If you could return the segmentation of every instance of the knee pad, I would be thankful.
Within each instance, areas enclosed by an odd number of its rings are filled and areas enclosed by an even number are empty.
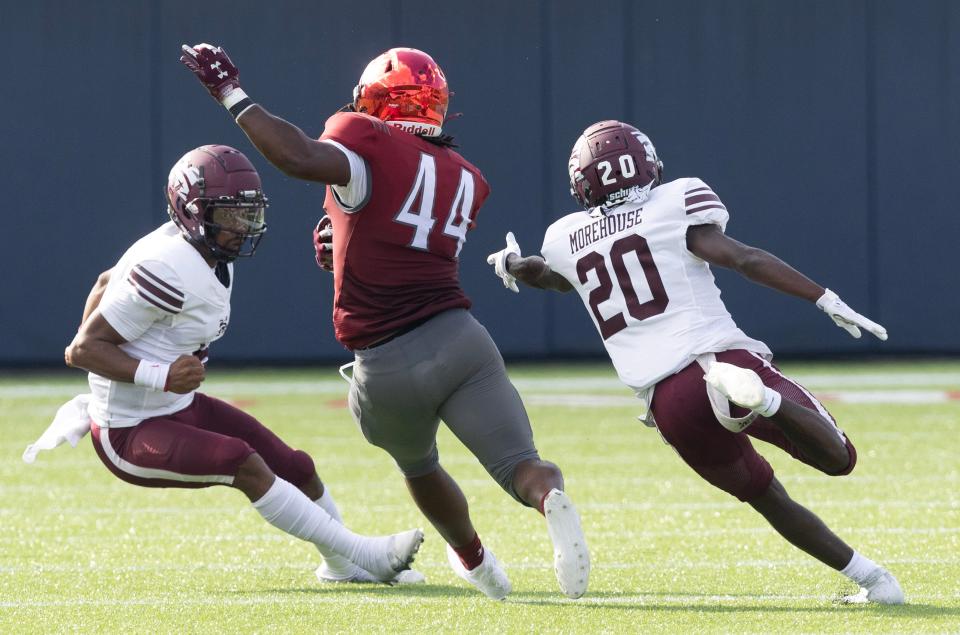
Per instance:
[[[832,476],[844,476],[850,474],[853,470],[857,462],[857,452],[854,446],[849,439],[846,439],[846,445],[849,457],[849,463],[847,467],[841,471],[829,474]]]
[[[315,474],[315,465],[313,459],[305,452],[301,450],[293,450],[283,462],[282,469],[275,470],[278,476],[296,486],[301,486],[310,478]]]
[[[240,467],[255,451],[247,442],[237,438],[227,437],[221,442],[212,447],[209,456],[212,470],[216,473],[236,475]]]

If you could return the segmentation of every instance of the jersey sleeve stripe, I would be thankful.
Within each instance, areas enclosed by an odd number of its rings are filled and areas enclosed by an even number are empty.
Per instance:
[[[703,193],[692,196],[688,194],[685,200],[685,204],[687,208],[691,207],[693,205],[708,201],[713,201],[720,202],[720,198],[715,194],[711,192],[707,193]]]
[[[687,208],[686,213],[688,215],[700,212],[717,209],[716,210],[726,211],[725,206],[721,203],[713,201],[707,201],[707,202],[698,204]]]
[[[182,309],[184,300],[175,298],[150,282],[140,275],[135,270],[131,270],[127,279],[135,288],[140,295],[155,305],[171,313],[179,313]]]
[[[713,193],[710,187],[706,185],[702,185],[704,186],[697,187],[686,191],[686,196],[689,197],[698,194],[709,193]]]
[[[162,304],[158,301],[154,299],[146,293],[139,288],[136,288],[137,293],[145,300],[151,304],[164,311],[170,313],[177,313],[177,312]]]
[[[151,272],[141,265],[135,265],[133,269],[138,272],[147,277],[155,283],[163,287],[170,292],[171,295],[182,300],[184,296],[182,292]]]

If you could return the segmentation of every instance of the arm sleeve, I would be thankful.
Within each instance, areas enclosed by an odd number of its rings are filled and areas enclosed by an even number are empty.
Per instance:
[[[557,226],[560,221],[553,223],[546,229],[540,250],[540,254],[551,268],[553,268],[552,262],[559,265],[559,261],[562,260],[562,253],[558,247],[561,233]]]
[[[724,232],[730,216],[721,200],[705,182],[698,178],[690,178],[687,182],[684,195],[684,206],[688,225],[715,224]]]
[[[321,141],[339,149],[347,157],[350,167],[350,181],[345,185],[330,185],[331,190],[341,208],[348,213],[353,213],[358,211],[365,205],[371,194],[370,180],[370,168],[362,157],[339,142],[331,139],[322,139]]]
[[[132,341],[138,338],[156,322],[169,316],[176,315],[182,311],[185,297],[181,290],[183,286],[175,272],[170,266],[158,261],[143,261],[132,266],[123,277],[109,286],[99,307],[101,313],[110,325],[127,341]]]
[[[350,181],[345,186],[331,185],[331,191],[342,209],[350,214],[360,210],[369,199],[372,191],[372,182],[369,161],[380,139],[380,135],[389,134],[387,127],[383,122],[363,114],[346,112],[335,114],[328,119],[320,140],[336,147],[347,157],[351,172]]]

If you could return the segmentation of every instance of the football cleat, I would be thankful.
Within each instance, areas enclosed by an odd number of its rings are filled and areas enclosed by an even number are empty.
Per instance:
[[[380,582],[389,582],[395,578],[398,573],[409,568],[424,539],[424,535],[421,529],[414,529],[388,536],[369,539],[369,546],[361,552],[355,563]]]
[[[758,374],[751,370],[721,362],[713,362],[704,376],[704,380],[713,388],[733,403],[748,409],[757,415],[764,417],[772,417],[780,408],[783,399],[778,392],[764,385]],[[717,414],[718,421],[725,427],[735,433],[744,430],[754,420],[749,417],[737,419],[722,416]]]
[[[862,585],[858,593],[845,596],[839,601],[844,604],[860,604],[871,603],[891,605],[897,605],[904,604],[905,600],[904,594],[896,578],[883,567],[878,567]]]
[[[750,410],[754,410],[763,406],[766,396],[766,388],[759,376],[752,370],[721,362],[713,362],[704,377],[705,381],[734,403]]]
[[[569,598],[576,599],[582,596],[587,590],[590,570],[590,557],[578,514],[573,504],[565,493],[557,489],[552,489],[544,499],[543,512],[547,522],[548,532],[554,547],[554,566],[557,579],[562,592]]]
[[[323,583],[343,583],[364,584],[381,583],[382,581],[377,579],[369,573],[356,565],[352,565],[346,573],[335,573],[329,569],[325,561],[316,569],[315,573],[318,580]],[[420,584],[425,582],[424,574],[413,569],[407,569],[397,573],[393,579],[386,581],[387,584],[394,585]]]
[[[497,600],[503,600],[513,590],[509,579],[492,552],[485,547],[482,563],[472,570],[467,570],[452,547],[448,543],[447,548],[448,563],[457,575],[477,588],[490,598]]]

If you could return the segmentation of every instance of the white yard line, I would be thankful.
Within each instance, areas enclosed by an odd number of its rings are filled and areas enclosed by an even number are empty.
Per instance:
[[[934,386],[942,386],[948,389],[960,390],[960,372],[933,373],[929,372],[910,373],[856,372],[852,373],[842,373],[792,374],[792,378],[809,388],[819,390],[849,387],[870,387],[903,388]],[[204,383],[204,389],[212,394],[221,394],[227,396],[243,396],[295,394],[346,394],[347,383],[333,376],[329,379],[317,380],[285,380],[281,377],[263,380],[223,380],[211,379]],[[572,391],[612,390],[623,391],[629,395],[629,390],[614,377],[595,377],[557,376],[537,378],[515,378],[514,383],[521,392],[526,391],[552,393],[556,392],[565,393]],[[19,384],[0,385],[0,398],[48,397],[69,396],[85,389],[85,384],[80,382],[64,383],[37,383],[29,381]]]
[[[940,404],[960,401],[960,373],[921,373],[893,374],[856,373],[840,374],[794,375],[795,379],[815,391],[822,401],[830,403],[869,404]],[[641,403],[615,378],[562,376],[551,378],[520,378],[514,382],[528,405],[535,406],[578,408],[620,407],[642,409]],[[315,395],[320,399],[336,401],[345,397],[348,385],[341,380],[334,379],[315,381],[274,379],[265,381],[207,381],[203,387],[204,392],[230,399],[255,399],[260,396],[297,395]],[[68,398],[87,389],[83,384],[60,384],[25,383],[0,386],[0,399],[20,400],[46,398]],[[875,389],[843,390],[844,386],[871,386]],[[908,389],[931,386],[944,386],[944,389]],[[595,391],[615,392],[620,394],[599,394]]]

